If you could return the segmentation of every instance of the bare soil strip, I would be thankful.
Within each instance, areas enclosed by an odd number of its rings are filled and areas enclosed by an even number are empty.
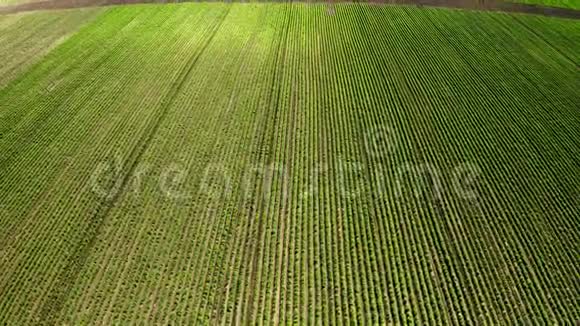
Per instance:
[[[550,7],[518,3],[506,2],[495,0],[373,0],[368,3],[377,4],[398,4],[435,7],[463,9],[501,12],[534,14],[539,15],[575,19],[580,19],[580,10]],[[165,0],[44,0],[7,6],[0,6],[0,14],[7,14],[30,11],[68,9],[74,8],[91,7],[145,3],[168,3],[191,2],[193,1]],[[309,2],[317,2],[315,1],[306,1]]]

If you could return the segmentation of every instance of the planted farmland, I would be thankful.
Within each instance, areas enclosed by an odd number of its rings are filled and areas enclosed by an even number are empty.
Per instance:
[[[559,7],[564,8],[568,8],[578,10],[580,10],[580,4],[578,1],[574,0],[518,0],[514,2],[517,2],[534,5],[546,6],[558,8]]]
[[[441,324],[573,323],[580,320],[579,249],[580,120],[577,40],[580,36],[577,21],[521,15],[352,4],[215,4],[145,5],[109,8],[0,90],[0,322],[11,324],[45,323],[50,324],[234,324],[379,324],[396,323]]]
[[[99,14],[100,10],[96,9],[80,9],[82,10],[29,14],[21,14],[0,16],[0,28],[3,32],[0,36],[0,59],[2,63],[0,67],[0,87],[6,86],[8,82],[18,76],[28,68],[39,61],[43,56],[62,42],[83,25],[88,23]]]

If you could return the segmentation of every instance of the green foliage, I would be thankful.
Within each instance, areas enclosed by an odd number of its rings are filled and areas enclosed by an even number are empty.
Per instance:
[[[39,13],[28,13],[0,16],[0,29],[2,33],[0,37],[0,79],[0,87],[4,87],[9,82],[36,63],[47,53],[65,40],[70,35],[77,31],[80,27],[92,21],[101,11],[100,9],[91,8],[82,10],[66,11],[58,11]]]
[[[516,0],[512,2],[516,2],[529,4],[545,6],[554,7],[568,8],[578,10],[580,10],[580,2],[576,0]]]
[[[358,4],[200,4],[139,5],[109,8],[0,90],[0,322],[11,324],[49,323],[64,324],[232,324],[236,323],[299,324],[449,324],[572,323],[580,319],[577,301],[580,242],[579,216],[580,99],[577,61],[580,32],[574,21],[515,15]]]

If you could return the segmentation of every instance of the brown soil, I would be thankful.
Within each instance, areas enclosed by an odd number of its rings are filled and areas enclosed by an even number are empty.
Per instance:
[[[434,7],[453,8],[476,10],[520,13],[524,13],[575,19],[580,19],[580,11],[571,9],[548,7],[534,5],[505,2],[498,0],[371,0],[370,3],[381,4],[399,4]],[[0,6],[0,14],[8,14],[28,11],[49,10],[117,5],[135,4],[140,3],[168,3],[183,2],[178,0],[43,0],[34,2],[5,6]]]

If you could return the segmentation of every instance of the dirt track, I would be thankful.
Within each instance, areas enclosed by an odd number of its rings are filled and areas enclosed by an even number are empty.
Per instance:
[[[492,11],[534,14],[546,16],[580,19],[580,11],[576,10],[515,3],[492,0],[381,0],[371,0],[370,3],[381,4],[401,4],[421,6],[466,9],[475,10]],[[0,6],[0,14],[7,14],[21,12],[43,10],[50,10],[89,7],[146,3],[162,3],[191,2],[193,1],[165,0],[45,0],[8,6]]]

